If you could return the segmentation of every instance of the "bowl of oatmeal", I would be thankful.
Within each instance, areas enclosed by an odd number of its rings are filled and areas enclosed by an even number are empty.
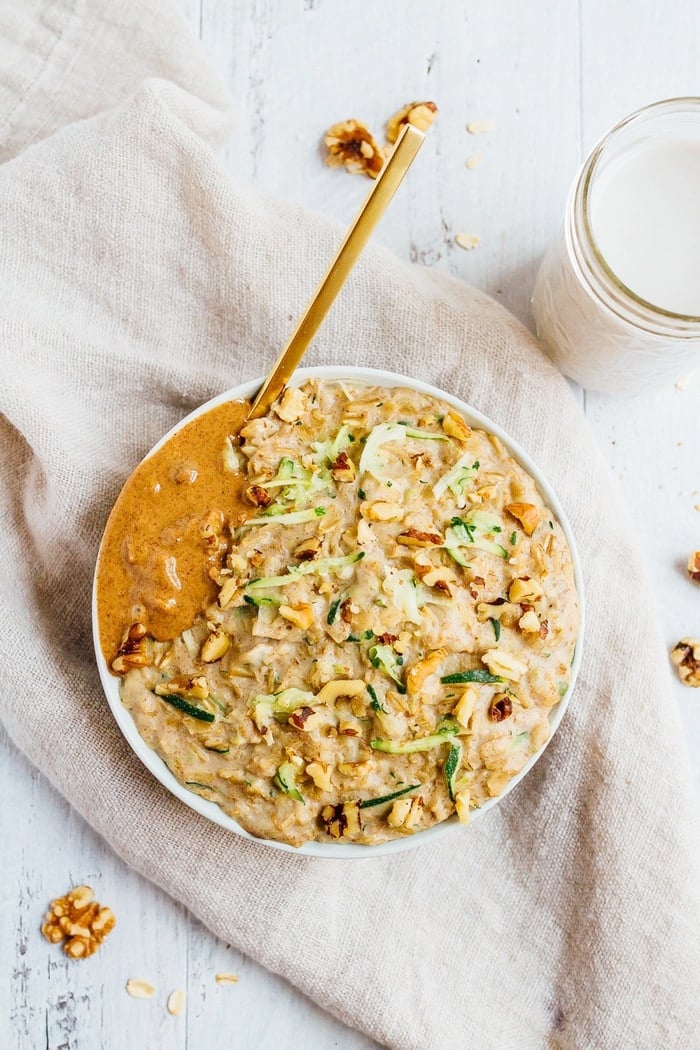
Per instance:
[[[260,381],[244,384],[204,404],[164,437],[128,480],[107,523],[94,579],[93,620],[98,667],[108,703],[129,744],[156,778],[192,809],[244,837],[308,855],[353,857],[396,851],[433,840],[490,810],[525,776],[557,729],[570,698],[580,660],[583,624],[581,572],[570,527],[551,487],[527,456],[499,427],[455,397],[408,377],[368,368],[304,368],[266,417],[245,423],[248,402]]]

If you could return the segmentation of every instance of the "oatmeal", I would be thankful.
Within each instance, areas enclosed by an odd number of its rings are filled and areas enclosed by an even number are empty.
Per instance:
[[[104,653],[120,681],[121,698],[146,742],[190,790],[217,804],[251,834],[298,846],[310,840],[373,843],[415,833],[455,815],[462,821],[491,797],[497,797],[550,736],[549,716],[568,689],[579,619],[571,556],[563,531],[532,479],[495,436],[472,426],[450,405],[410,389],[373,387],[351,382],[310,381],[285,395],[265,418],[246,423],[236,437],[222,432],[208,454],[222,465],[235,453],[230,506],[221,487],[214,503],[201,492],[201,519],[213,523],[212,544],[202,547],[202,571],[214,588],[188,628],[166,637],[151,630],[148,606],[134,589],[123,609],[122,642]]]

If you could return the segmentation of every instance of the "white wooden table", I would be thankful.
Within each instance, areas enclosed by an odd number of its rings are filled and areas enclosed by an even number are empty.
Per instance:
[[[486,290],[529,324],[529,298],[539,258],[560,222],[568,186],[584,153],[607,127],[631,110],[658,98],[699,92],[700,10],[695,0],[663,5],[643,0],[633,5],[602,0],[537,0],[530,4],[486,0],[351,0],[179,0],[236,101],[235,134],[223,157],[230,172],[260,188],[349,222],[368,186],[364,179],[324,168],[318,142],[326,126],[354,115],[381,133],[383,123],[400,104],[430,98],[440,105],[440,120],[376,236],[404,258],[449,271]],[[0,958],[10,979],[0,982],[0,1047],[27,1050],[122,1050],[224,1050],[359,1050],[376,1044],[324,1014],[287,984],[220,942],[174,902],[130,871],[0,734],[0,833],[3,846],[0,889]],[[700,404],[700,372],[682,391],[672,386],[632,402],[580,394],[589,420],[625,495],[646,556],[669,646],[684,634],[700,634],[700,590],[685,579],[683,562],[700,543]],[[73,964],[39,938],[38,927],[48,899],[80,881],[94,885],[119,916],[119,928],[91,965]],[[700,782],[700,696],[677,684],[676,695],[698,786]],[[156,983],[159,994],[151,1001],[132,1000],[123,992],[126,979],[137,976]],[[187,1013],[171,1018],[164,999],[175,987],[188,990]],[[465,253],[452,240],[458,232],[478,234],[479,248]],[[465,131],[468,121],[493,120],[493,130],[474,137]],[[239,973],[238,985],[219,988],[213,978],[219,970]],[[464,161],[478,153],[484,162],[468,171]]]

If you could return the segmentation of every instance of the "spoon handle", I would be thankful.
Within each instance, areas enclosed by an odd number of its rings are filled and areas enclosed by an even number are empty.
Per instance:
[[[424,134],[408,123],[403,129],[390,156],[378,176],[331,264],[290,338],[253,402],[248,419],[257,418],[267,413],[284,388],[313,338],[415,157],[424,139]]]

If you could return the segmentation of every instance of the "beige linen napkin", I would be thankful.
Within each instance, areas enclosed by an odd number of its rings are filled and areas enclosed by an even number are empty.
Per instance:
[[[168,4],[101,0],[28,1],[0,9],[3,78],[0,87],[0,296],[1,438],[0,715],[13,739],[128,863],[182,901],[216,933],[286,977],[329,1010],[392,1047],[440,1050],[450,1047],[508,1050],[698,1046],[700,971],[697,824],[654,604],[620,499],[568,388],[521,326],[488,298],[454,280],[403,264],[378,249],[367,252],[316,342],[308,363],[369,363],[418,375],[460,395],[498,421],[527,448],[555,485],[579,540],[588,592],[588,638],[579,685],[560,731],[536,769],[493,813],[431,846],[387,858],[335,862],[282,854],[233,836],[186,809],[159,786],[127,748],[103,699],[91,652],[90,583],[101,530],[124,477],[163,432],[203,399],[267,369],[338,241],[338,231],[325,221],[231,183],[211,151],[223,136],[228,100]]]

